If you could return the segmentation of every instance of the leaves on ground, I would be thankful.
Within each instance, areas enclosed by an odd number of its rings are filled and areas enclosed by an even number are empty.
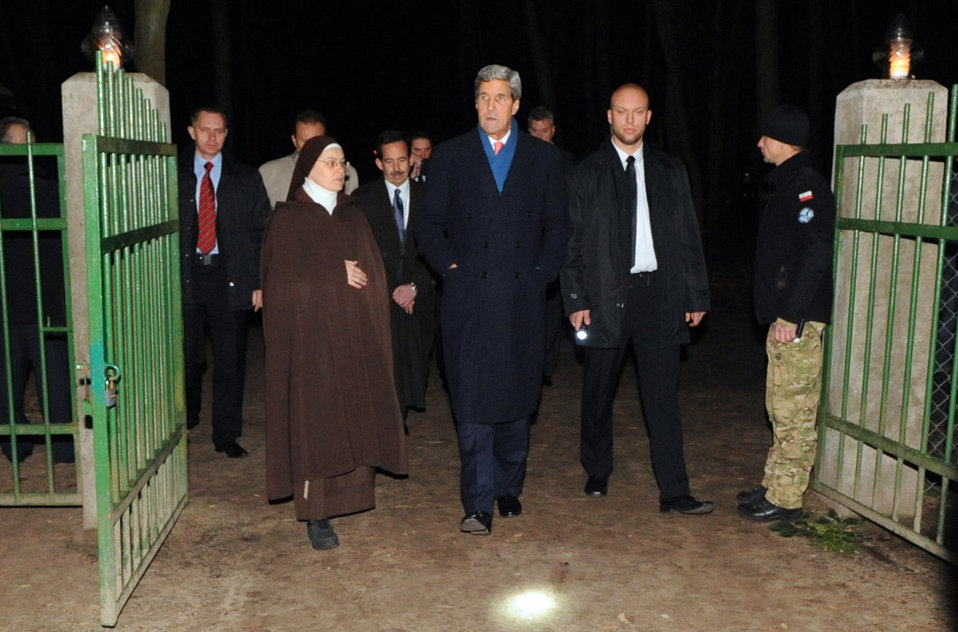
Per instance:
[[[856,544],[867,539],[857,532],[862,520],[854,518],[840,518],[833,509],[824,515],[806,514],[802,520],[796,523],[776,522],[770,525],[770,529],[783,537],[805,536],[812,538],[814,543],[825,551],[836,553],[857,553]]]

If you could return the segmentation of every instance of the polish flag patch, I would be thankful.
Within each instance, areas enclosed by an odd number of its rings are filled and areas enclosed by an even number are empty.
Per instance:
[[[798,195],[798,199],[802,202],[807,202],[813,199],[813,194],[811,190],[806,191]]]

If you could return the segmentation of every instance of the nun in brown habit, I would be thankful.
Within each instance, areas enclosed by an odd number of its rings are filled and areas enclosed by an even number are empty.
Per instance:
[[[343,149],[329,136],[311,138],[300,150],[286,202],[277,204],[268,221],[262,252],[263,319],[266,346],[267,490],[270,501],[293,497],[297,519],[307,521],[307,532],[314,549],[333,548],[339,543],[328,518],[371,509],[375,507],[375,469],[381,468],[397,475],[408,472],[403,424],[394,386],[387,284],[380,253],[362,211],[343,191],[346,164]]]

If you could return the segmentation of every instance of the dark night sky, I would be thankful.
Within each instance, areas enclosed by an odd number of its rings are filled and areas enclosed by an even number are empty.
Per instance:
[[[755,145],[757,91],[766,88],[756,77],[754,36],[755,0],[672,0],[682,8],[677,38],[682,55],[667,67],[652,1],[606,2],[599,0],[503,0],[388,3],[359,0],[326,2],[296,0],[263,2],[233,0],[222,3],[228,7],[232,108],[229,148],[242,160],[254,165],[290,151],[288,121],[298,108],[314,107],[328,116],[330,133],[338,138],[364,179],[376,174],[370,154],[374,137],[385,128],[426,128],[441,140],[476,125],[470,89],[476,70],[489,62],[510,65],[522,73],[524,93],[518,119],[524,128],[527,111],[540,102],[542,72],[553,84],[560,144],[576,152],[588,151],[606,134],[605,113],[609,92],[625,81],[638,81],[649,89],[654,114],[649,139],[690,162],[720,151],[727,171],[723,191],[699,191],[703,206],[729,204],[740,190],[742,174],[761,165]],[[823,168],[830,166],[832,117],[835,96],[850,83],[880,76],[870,58],[895,13],[906,13],[927,58],[913,73],[949,86],[958,81],[958,51],[952,42],[958,23],[958,3],[953,0],[784,0],[778,3],[780,101],[802,106],[815,115],[810,146]],[[3,0],[0,16],[0,84],[16,93],[16,112],[31,119],[42,140],[61,140],[59,84],[74,73],[91,69],[78,48],[103,0]],[[173,0],[167,31],[167,85],[170,90],[174,142],[185,143],[188,112],[193,106],[214,101],[212,0]],[[533,7],[547,62],[536,69],[529,43],[525,8]],[[731,64],[721,99],[716,99],[713,78],[718,46],[728,47],[723,59]],[[665,130],[677,124],[688,129],[693,141],[683,156]],[[117,0],[111,4],[128,33],[133,33],[133,0]],[[722,140],[709,142],[709,116],[718,109]],[[668,82],[677,77],[685,108],[674,107]],[[821,20],[812,18],[811,6],[818,6]],[[597,66],[597,56],[608,61],[604,69]]]

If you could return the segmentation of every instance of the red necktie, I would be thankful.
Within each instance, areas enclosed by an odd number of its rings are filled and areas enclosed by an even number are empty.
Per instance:
[[[214,191],[210,173],[213,166],[213,162],[207,162],[205,166],[206,172],[202,179],[200,187],[200,201],[198,213],[199,229],[197,244],[197,248],[201,254],[208,255],[214,249],[216,241],[216,205]]]
[[[495,141],[494,144],[494,154],[497,155],[503,147],[504,143],[500,141]]]

